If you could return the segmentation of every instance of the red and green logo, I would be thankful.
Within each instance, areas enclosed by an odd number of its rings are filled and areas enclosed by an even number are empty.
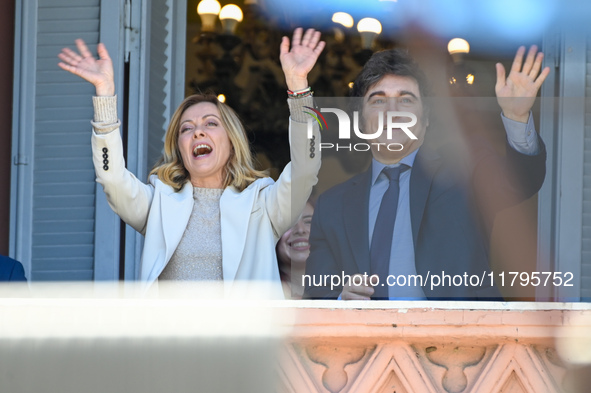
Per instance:
[[[325,128],[328,130],[327,122],[326,121],[324,117],[321,113],[321,112],[311,107],[305,106],[303,107],[306,108],[312,111],[313,113],[308,112],[304,110],[304,113],[308,114],[314,118],[317,122],[318,123],[321,130]],[[324,123],[324,128],[320,120],[321,118],[323,123]]]

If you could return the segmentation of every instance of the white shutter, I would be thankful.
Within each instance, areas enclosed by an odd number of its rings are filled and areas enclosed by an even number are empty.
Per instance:
[[[120,27],[119,8],[114,1],[109,3],[110,10],[99,0],[20,0],[16,5],[15,66],[13,133],[13,155],[11,204],[15,210],[11,217],[11,256],[23,262],[28,278],[32,280],[87,280],[103,278],[118,279],[119,223],[106,204],[102,192],[98,193],[92,163],[90,143],[93,86],[88,83],[60,69],[57,65],[57,55],[64,46],[72,47],[76,38],[83,38],[94,52],[99,41],[103,39],[101,32],[107,30],[111,37],[107,45],[117,43]],[[118,43],[110,50],[115,63],[119,64]],[[118,77],[121,77],[120,67],[116,67]]]
[[[587,178],[591,175],[588,167],[591,163],[585,151],[589,146],[585,144],[587,138],[591,136],[587,119],[589,110],[585,105],[586,85],[588,63],[586,38],[577,32],[568,30],[554,36],[548,34],[543,50],[551,56],[544,61],[555,70],[544,84],[542,92],[542,116],[541,133],[548,149],[547,173],[544,185],[539,195],[538,271],[554,271],[563,274],[572,274],[571,287],[550,285],[546,288],[538,287],[537,295],[543,299],[553,295],[557,301],[577,301],[591,290],[588,254],[588,240],[585,240],[586,226],[585,221],[589,222],[588,215],[591,211],[584,199],[590,200],[588,190],[591,185]],[[584,206],[587,212],[584,218]]]
[[[169,109],[171,55],[171,34],[170,30],[171,16],[171,9],[166,1],[152,0],[151,7],[149,77],[148,120],[147,169],[151,168],[161,155],[162,147],[162,137],[169,122]]]
[[[589,104],[591,97],[591,36],[587,36],[586,43],[585,64],[586,62],[585,81],[585,124],[583,162],[583,198],[582,233],[582,248],[581,285],[581,297],[586,301],[591,300],[591,107]]]

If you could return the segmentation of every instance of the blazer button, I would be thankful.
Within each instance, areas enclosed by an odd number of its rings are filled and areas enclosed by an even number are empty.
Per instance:
[[[311,147],[310,150],[311,153],[314,153],[315,150],[314,147]]]
[[[314,158],[315,156],[316,155],[312,152],[310,155],[310,158]]]
[[[103,153],[108,153],[108,148],[105,147],[102,149]]]
[[[106,159],[102,161],[104,162],[103,163],[106,165],[110,162]]]
[[[104,165],[103,168],[105,171],[108,171],[109,168],[108,165]]]
[[[106,154],[103,154],[103,158],[106,159],[108,159],[108,154],[104,153]]]

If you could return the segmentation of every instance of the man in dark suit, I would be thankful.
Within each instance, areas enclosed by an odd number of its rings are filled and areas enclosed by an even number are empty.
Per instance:
[[[548,67],[540,72],[543,55],[533,45],[524,60],[525,48],[519,48],[508,78],[502,65],[497,63],[497,83],[495,88],[507,137],[507,156],[500,156],[484,141],[465,141],[470,147],[472,162],[467,172],[459,170],[446,153],[429,144],[431,138],[425,136],[429,121],[429,108],[426,102],[427,83],[424,74],[406,53],[398,50],[378,52],[369,60],[354,83],[351,96],[359,97],[362,129],[365,133],[384,127],[384,132],[371,144],[372,162],[369,170],[327,191],[319,198],[313,219],[310,238],[311,252],[307,264],[305,280],[305,298],[371,299],[501,299],[500,293],[492,281],[488,260],[489,235],[494,216],[499,210],[535,194],[542,185],[545,174],[545,148],[534,127],[531,112],[538,90],[549,72]],[[406,132],[394,131],[389,140],[384,126],[388,120],[379,119],[389,111],[410,112],[416,115],[417,121],[410,129],[417,139],[413,139]],[[387,144],[397,143],[403,149],[386,149]],[[482,207],[477,201],[487,200],[488,206]]]
[[[26,281],[25,273],[23,267],[21,263],[11,258],[4,256],[0,255],[0,281]]]

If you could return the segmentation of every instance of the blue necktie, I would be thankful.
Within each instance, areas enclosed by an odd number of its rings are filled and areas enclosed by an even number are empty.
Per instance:
[[[391,168],[387,167],[381,171],[389,178],[389,186],[383,196],[373,232],[370,250],[370,274],[379,276],[379,282],[378,286],[374,287],[375,291],[371,299],[378,300],[388,300],[388,288],[386,280],[389,272],[391,247],[399,197],[399,174],[409,168],[402,163],[400,166]]]

